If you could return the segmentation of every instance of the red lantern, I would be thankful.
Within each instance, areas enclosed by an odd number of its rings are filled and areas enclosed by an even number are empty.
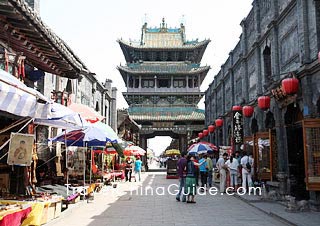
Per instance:
[[[215,129],[215,126],[214,125],[210,125],[209,127],[208,125],[208,129],[210,133],[213,133]]]
[[[198,138],[201,139],[204,137],[203,134],[204,133],[198,133]]]
[[[208,130],[203,130],[203,134],[204,136],[208,136],[209,132]]]
[[[268,110],[266,109],[270,108],[270,97],[268,96],[262,96],[258,98],[258,107],[263,110]]]
[[[221,119],[217,119],[216,118],[215,123],[217,127],[222,127],[223,124],[223,120]]]
[[[299,80],[296,78],[287,78],[283,80],[282,81],[282,87],[286,94],[293,94],[297,93],[299,86]]]
[[[251,106],[244,106],[242,110],[244,116],[249,118],[252,117],[252,116],[254,112],[254,108]]]
[[[240,106],[233,106],[232,109],[232,111],[241,111],[242,109],[242,107]]]

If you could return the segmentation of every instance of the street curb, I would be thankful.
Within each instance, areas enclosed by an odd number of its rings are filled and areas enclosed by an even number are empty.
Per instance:
[[[272,212],[270,212],[256,206],[249,201],[245,199],[238,195],[235,195],[233,196],[240,200],[244,202],[250,206],[253,207],[258,210],[264,213],[281,222],[291,226],[298,226],[298,225]]]

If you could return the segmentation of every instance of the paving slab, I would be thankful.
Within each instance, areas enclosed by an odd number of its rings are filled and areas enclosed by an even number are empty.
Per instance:
[[[121,182],[115,190],[109,187],[104,187],[101,193],[95,194],[95,200],[91,203],[85,203],[77,208],[73,209],[72,213],[50,222],[47,226],[99,226],[103,225],[110,226],[142,226],[146,225],[151,226],[161,226],[165,225],[174,226],[201,226],[224,225],[266,226],[273,225],[275,226],[288,225],[263,212],[236,197],[219,194],[215,196],[209,195],[197,195],[196,200],[197,204],[189,204],[175,201],[175,196],[168,194],[168,187],[173,184],[178,184],[178,180],[172,179],[166,179],[164,173],[155,173],[144,173],[142,176],[142,182]],[[166,191],[164,195],[136,194],[131,192],[137,189],[144,189],[148,186],[154,189],[161,187]]]

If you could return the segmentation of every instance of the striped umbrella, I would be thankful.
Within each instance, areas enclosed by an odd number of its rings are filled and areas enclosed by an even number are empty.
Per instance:
[[[218,151],[218,147],[211,143],[204,141],[200,141],[202,142],[198,142],[198,144],[204,144],[208,146],[214,151]]]
[[[67,145],[70,146],[86,146],[86,144],[89,146],[105,146],[107,142],[116,143],[117,143],[117,136],[115,132],[111,129],[111,130],[107,128],[107,125],[103,126],[99,125],[99,123],[93,123],[95,124],[90,124],[85,128],[82,130],[77,130],[69,131],[65,133],[62,133],[55,137],[51,139],[50,140],[54,142],[58,141],[63,142],[67,141]]]
[[[209,146],[205,144],[198,143],[196,144],[191,145],[188,149],[188,154],[198,155],[201,154],[205,154],[209,151],[213,151],[212,150]]]

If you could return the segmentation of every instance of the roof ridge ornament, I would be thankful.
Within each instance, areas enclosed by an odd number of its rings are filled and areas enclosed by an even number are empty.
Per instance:
[[[163,32],[167,32],[167,24],[165,22],[165,17],[163,17],[162,20],[162,24],[160,26],[160,31]]]

